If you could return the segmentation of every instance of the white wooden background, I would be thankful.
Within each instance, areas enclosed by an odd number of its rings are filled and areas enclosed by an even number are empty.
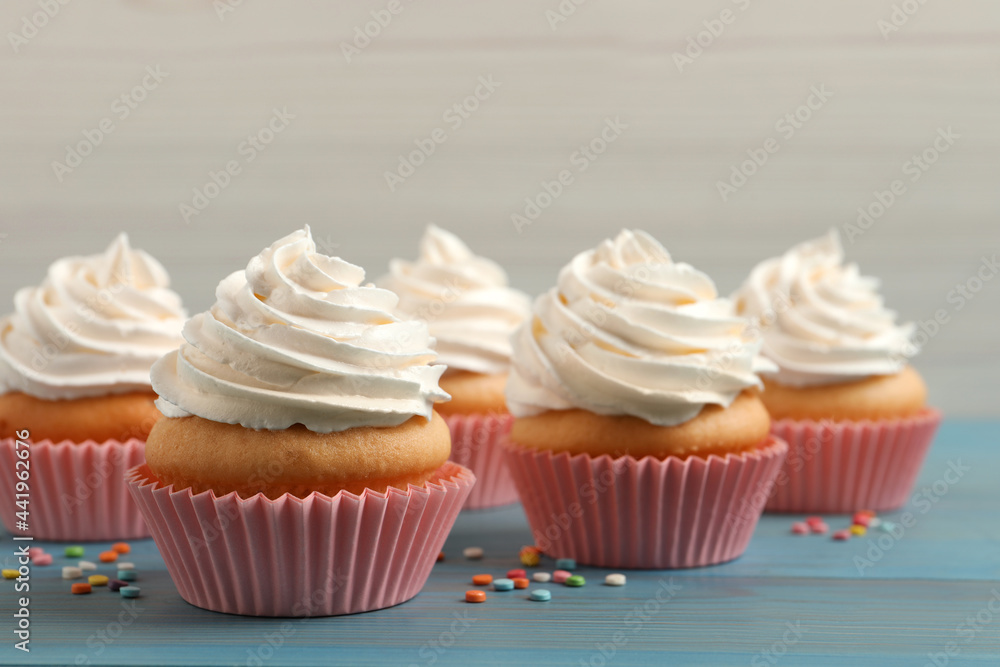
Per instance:
[[[983,258],[1000,251],[1000,4],[994,0],[928,0],[886,40],[878,27],[903,0],[707,0],[703,1],[587,0],[553,30],[546,12],[558,10],[559,0],[400,0],[402,11],[348,64],[340,46],[390,0],[356,2],[233,0],[221,19],[211,0],[71,0],[16,52],[10,40],[39,9],[38,0],[3,0],[0,11],[0,292],[8,310],[16,287],[37,283],[51,259],[73,252],[97,252],[121,229],[164,262],[192,312],[210,306],[216,282],[278,236],[308,222],[328,249],[364,266],[374,278],[394,255],[412,256],[421,228],[430,220],[453,230],[507,267],[515,284],[533,293],[547,288],[569,256],[626,226],[644,228],[661,238],[676,257],[709,271],[724,292],[732,291],[755,263],[796,242],[855,221],[857,209],[899,177],[911,156],[933,145],[938,128],[950,128],[961,137],[848,250],[867,273],[882,277],[887,301],[907,319],[927,319],[944,308],[951,319],[927,345],[917,364],[930,381],[933,401],[953,415],[997,415],[1000,279],[989,282],[959,312],[948,291],[974,276]],[[510,216],[564,168],[575,180],[533,224],[517,234]],[[771,136],[781,147],[742,188],[723,203],[715,184]],[[448,140],[393,193],[383,173],[439,126]],[[231,159],[243,170],[202,213],[186,224],[177,208]],[[116,128],[60,183],[51,165],[107,116]],[[581,174],[569,160],[574,152],[599,134],[606,118],[619,118],[628,128]],[[251,164],[239,153],[240,143],[266,125],[276,107],[296,117]],[[672,56],[727,8],[733,19],[696,60],[679,71]],[[834,93],[790,139],[775,131],[775,122],[805,102],[813,85]],[[481,76],[501,84],[457,130],[443,121],[444,111],[473,93]],[[141,82],[148,65],[170,74],[122,121],[112,103]]]

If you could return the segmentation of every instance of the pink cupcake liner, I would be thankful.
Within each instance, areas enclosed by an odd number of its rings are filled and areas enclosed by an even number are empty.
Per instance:
[[[448,461],[423,487],[410,486],[406,492],[391,487],[384,494],[368,490],[359,495],[343,492],[331,497],[316,492],[304,499],[286,494],[273,501],[260,493],[247,499],[232,493],[219,497],[210,491],[193,495],[190,489],[178,491],[157,481],[146,464],[136,467],[126,476],[129,488],[146,519],[170,575],[182,598],[192,605],[217,612],[255,616],[288,617],[327,616],[356,613],[393,606],[413,598],[423,586],[476,478],[467,469]]]
[[[780,420],[772,423],[772,433],[789,444],[789,453],[765,511],[778,512],[846,514],[865,509],[880,511],[897,509],[905,504],[914,486],[926,454],[930,447],[942,418],[941,412],[928,408],[914,417],[890,420],[847,422],[800,420]]]
[[[16,489],[15,464],[18,459],[15,438],[4,438],[0,443],[0,495],[5,501],[0,504],[0,516],[9,533],[56,541],[102,541],[146,538],[150,534],[126,487],[125,476],[128,470],[144,461],[145,442],[137,439],[75,443],[68,441],[57,443],[46,440],[30,443],[28,530],[19,530],[17,512],[21,510],[14,505]]]
[[[571,557],[580,563],[609,568],[662,569],[698,567],[725,562],[739,557],[746,549],[785,456],[788,445],[772,436],[758,450],[738,455],[658,459],[646,458],[575,455],[526,449],[509,442],[506,448],[509,466],[538,547],[553,557]]]
[[[463,509],[483,509],[511,504],[518,500],[517,491],[509,472],[501,442],[510,431],[514,418],[508,414],[479,414],[475,415],[455,415],[444,418],[451,432],[452,442],[451,460],[470,469],[476,475],[477,481]]]

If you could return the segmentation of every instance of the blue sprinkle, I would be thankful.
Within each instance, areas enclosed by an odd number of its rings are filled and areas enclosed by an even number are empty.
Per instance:
[[[118,570],[117,574],[117,578],[122,581],[129,582],[137,580],[137,573],[133,570]]]
[[[140,596],[141,589],[136,586],[124,586],[119,591],[120,595],[124,598],[136,598]]]
[[[513,580],[506,578],[501,578],[493,581],[493,587],[495,591],[509,591],[514,589],[514,584]]]
[[[556,569],[560,569],[569,571],[576,569],[577,565],[575,560],[571,558],[560,558],[556,560]]]
[[[530,600],[535,601],[551,601],[551,594],[549,590],[543,589],[535,589],[530,592]]]
[[[896,528],[896,524],[892,522],[883,520],[879,525],[880,530],[887,533],[892,533]]]

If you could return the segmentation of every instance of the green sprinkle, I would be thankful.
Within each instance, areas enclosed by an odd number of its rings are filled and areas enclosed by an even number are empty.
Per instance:
[[[573,575],[568,578],[565,582],[565,586],[576,587],[580,587],[585,586],[586,582],[584,577],[580,575]]]
[[[66,547],[65,552],[65,556],[71,558],[78,558],[83,556],[85,552],[84,547],[76,545],[78,546],[72,546]]]

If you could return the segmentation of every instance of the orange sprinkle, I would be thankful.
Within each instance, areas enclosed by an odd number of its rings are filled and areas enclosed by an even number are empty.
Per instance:
[[[119,553],[115,551],[106,551],[99,554],[99,559],[101,562],[108,563],[114,562],[118,559]]]
[[[87,583],[74,583],[71,588],[71,592],[78,595],[81,594],[88,594],[92,592],[92,588],[91,584]]]
[[[468,590],[465,595],[466,602],[475,603],[480,603],[486,601],[486,595],[484,591],[478,590]]]
[[[473,576],[472,579],[473,584],[478,585],[488,585],[492,583],[493,579],[492,575],[488,574],[479,574]]]
[[[524,589],[528,588],[530,581],[526,578],[514,578],[513,580],[515,589]]]
[[[438,555],[437,558],[437,562],[441,562],[445,560],[445,554],[442,550]]]
[[[123,542],[119,542],[112,545],[111,550],[119,554],[126,554],[130,553],[131,549],[129,544]]]

